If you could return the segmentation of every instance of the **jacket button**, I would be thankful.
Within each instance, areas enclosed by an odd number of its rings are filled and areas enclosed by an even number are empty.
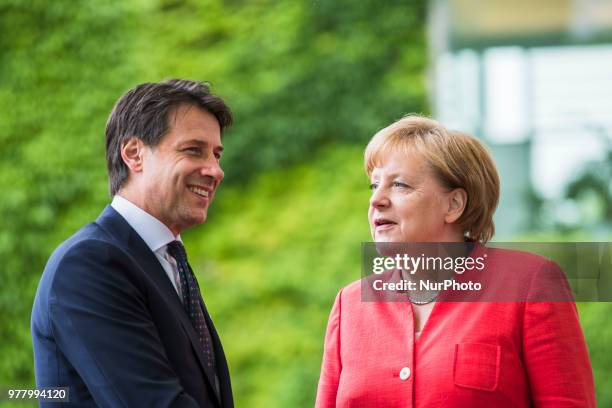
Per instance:
[[[406,367],[402,368],[399,374],[401,380],[406,380],[410,377],[411,371],[409,367]]]

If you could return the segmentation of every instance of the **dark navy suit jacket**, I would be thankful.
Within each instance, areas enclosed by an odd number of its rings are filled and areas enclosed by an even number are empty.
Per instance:
[[[205,310],[205,315],[213,341],[219,387],[214,386],[215,379],[206,374],[204,351],[176,292],[166,273],[153,253],[141,238],[113,208],[108,206],[96,221],[84,227],[55,250],[45,267],[34,302],[31,324],[37,387],[68,386],[70,403],[61,406],[90,407],[234,407],[228,368],[221,344],[210,317]]]

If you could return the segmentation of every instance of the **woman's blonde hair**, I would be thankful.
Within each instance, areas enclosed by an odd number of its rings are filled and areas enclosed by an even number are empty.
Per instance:
[[[487,242],[494,234],[493,215],[499,201],[500,187],[499,177],[494,163],[489,152],[479,140],[467,134],[449,130],[433,119],[416,115],[408,115],[376,133],[367,146],[365,152],[365,168],[369,177],[374,167],[382,165],[384,159],[394,152],[417,153],[424,159],[440,184],[449,189],[461,188],[465,190],[468,196],[466,207],[456,223],[463,228],[466,237],[474,241]]]

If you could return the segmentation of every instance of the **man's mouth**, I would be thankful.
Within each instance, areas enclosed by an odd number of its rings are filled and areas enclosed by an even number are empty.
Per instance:
[[[209,198],[209,191],[208,191],[201,187],[197,186],[188,186],[188,189],[192,192],[204,198]]]

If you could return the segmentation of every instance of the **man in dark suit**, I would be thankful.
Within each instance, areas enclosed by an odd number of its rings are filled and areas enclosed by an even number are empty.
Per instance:
[[[206,84],[187,80],[171,80],[159,83],[141,84],[127,92],[116,104],[108,120],[106,130],[106,155],[112,200],[96,221],[84,227],[55,250],[48,262],[41,278],[33,308],[31,324],[37,387],[69,387],[69,406],[88,407],[234,407],[228,368],[220,341],[203,301],[180,238],[181,231],[206,221],[207,210],[224,175],[219,162],[222,153],[221,134],[232,122],[231,112],[222,99],[211,94]]]

